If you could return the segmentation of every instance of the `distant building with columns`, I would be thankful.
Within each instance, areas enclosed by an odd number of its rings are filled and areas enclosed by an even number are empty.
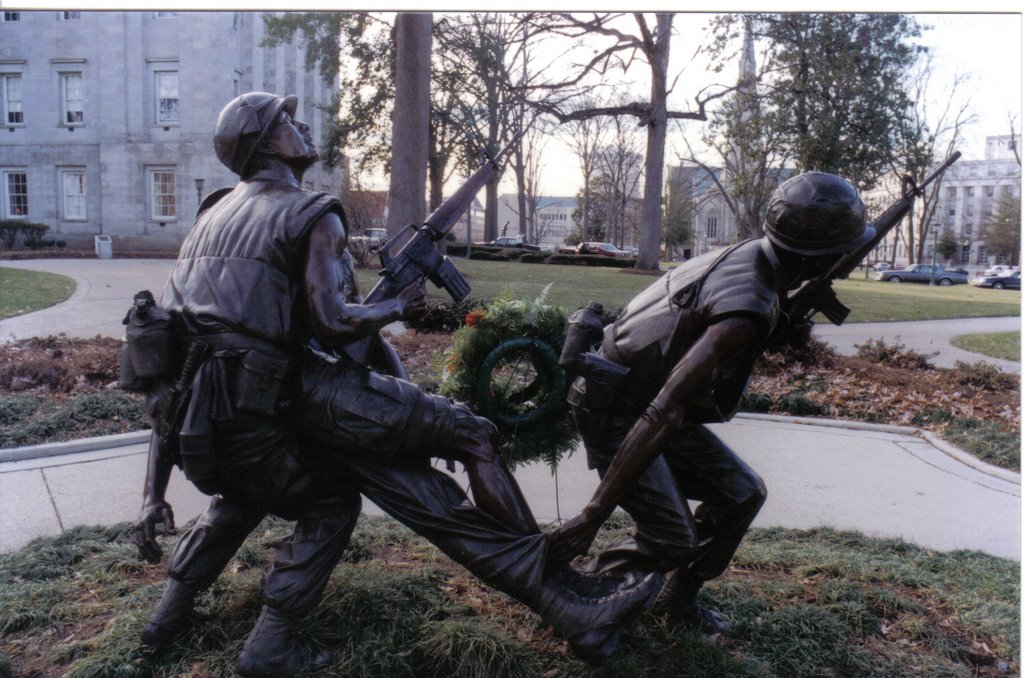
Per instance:
[[[925,248],[925,260],[930,261],[936,233],[940,239],[945,232],[960,244],[960,252],[948,263],[958,266],[981,268],[991,265],[1005,263],[1002,258],[986,253],[984,233],[986,224],[996,213],[999,201],[1005,196],[1018,201],[1021,197],[1021,168],[1018,158],[1021,138],[1004,135],[986,137],[985,158],[980,160],[959,159],[943,174],[928,242]],[[899,193],[899,179],[891,175],[877,188],[865,194],[870,216],[877,216]],[[891,235],[876,250],[872,258],[881,261],[893,260],[904,265],[911,259],[906,241]],[[919,199],[917,208],[922,209]]]

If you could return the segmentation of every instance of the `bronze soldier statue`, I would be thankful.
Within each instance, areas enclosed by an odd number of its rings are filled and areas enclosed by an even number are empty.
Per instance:
[[[297,99],[253,91],[232,100],[220,113],[214,140],[217,157],[241,178],[236,187],[215,192],[204,200],[163,293],[161,307],[181,317],[189,347],[202,346],[197,361],[184,360],[189,397],[180,422],[170,422],[181,453],[153,444],[144,504],[135,534],[145,556],[160,558],[154,530],[160,522],[173,529],[173,514],[163,495],[172,464],[178,462],[193,485],[214,496],[209,509],[178,543],[169,561],[169,585],[143,633],[143,643],[158,648],[189,627],[195,596],[213,582],[249,533],[267,513],[298,521],[292,541],[282,546],[264,580],[262,612],[239,657],[238,670],[245,675],[271,675],[328,665],[333,656],[294,645],[290,635],[295,621],[315,606],[348,540],[360,507],[359,492],[435,544],[486,582],[526,603],[561,633],[584,659],[599,663],[615,649],[622,622],[646,607],[660,588],[661,577],[593,577],[549,564],[548,535],[541,533],[512,476],[498,454],[494,425],[452,401],[425,393],[405,379],[394,352],[377,334],[379,329],[423,305],[423,286],[416,284],[377,304],[360,304],[349,254],[344,212],[337,198],[301,189],[302,174],[319,158],[306,125],[293,119]],[[432,455],[465,464],[476,506],[450,477],[430,467]],[[366,360],[355,360],[346,348],[369,336],[377,350]]]
[[[633,299],[601,336],[598,357],[629,369],[612,387],[607,380],[579,376],[570,389],[569,403],[587,449],[589,463],[602,477],[598,488],[582,512],[554,531],[552,555],[563,561],[586,551],[599,527],[619,505],[637,522],[632,542],[608,549],[593,564],[597,571],[625,566],[673,573],[658,602],[674,618],[713,634],[729,628],[720,614],[697,603],[702,583],[722,574],[767,496],[763,480],[703,424],[729,420],[737,410],[753,366],[774,330],[786,325],[787,292],[827,272],[842,254],[869,242],[875,230],[865,222],[865,208],[854,186],[836,175],[812,172],[792,177],[777,188],[768,206],[764,236],[697,257],[670,271]],[[692,513],[686,500],[701,502]]]

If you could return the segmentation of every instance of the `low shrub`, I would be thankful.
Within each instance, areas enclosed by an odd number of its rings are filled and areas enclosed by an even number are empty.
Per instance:
[[[636,260],[632,258],[616,258],[599,255],[584,255],[561,253],[556,253],[549,256],[546,261],[553,264],[595,266],[621,268],[632,268],[636,265]]]
[[[933,369],[930,359],[939,353],[925,354],[909,348],[898,342],[898,336],[897,341],[889,345],[882,339],[870,339],[864,344],[854,344],[858,356],[870,360],[893,367],[916,369]]]
[[[968,385],[993,391],[998,391],[1013,388],[1017,386],[1019,378],[1015,375],[1005,373],[993,364],[981,361],[972,364],[957,360],[953,369],[958,375],[959,384]]]
[[[50,228],[45,224],[13,219],[2,219],[0,223],[0,243],[8,250],[14,249],[19,243],[27,245],[41,240],[44,233]]]

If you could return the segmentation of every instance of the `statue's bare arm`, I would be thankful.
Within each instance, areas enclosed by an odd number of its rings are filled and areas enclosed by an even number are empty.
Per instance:
[[[608,469],[592,498],[579,514],[554,531],[551,543],[551,555],[557,560],[566,561],[578,554],[585,553],[601,525],[634,485],[642,474],[661,452],[664,446],[685,422],[687,405],[711,386],[718,370],[733,365],[761,343],[767,330],[761,321],[745,316],[732,316],[710,326],[676,365],[662,389],[631,429],[616,452]]]
[[[314,224],[310,236],[304,283],[313,331],[317,339],[326,347],[372,334],[385,325],[402,317],[408,312],[422,307],[424,302],[423,285],[411,285],[393,298],[374,304],[358,304],[346,299],[342,288],[344,273],[342,262],[347,242],[347,235],[344,224],[336,213],[328,212]]]

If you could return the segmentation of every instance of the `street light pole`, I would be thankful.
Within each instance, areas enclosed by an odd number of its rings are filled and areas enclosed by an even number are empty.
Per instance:
[[[202,201],[202,192],[205,182],[203,178],[195,178],[194,182],[197,193],[197,210]]]
[[[935,275],[937,259],[937,251],[938,229],[936,226],[933,232],[933,247],[932,262],[931,275],[929,285],[934,287],[935,283]]]

